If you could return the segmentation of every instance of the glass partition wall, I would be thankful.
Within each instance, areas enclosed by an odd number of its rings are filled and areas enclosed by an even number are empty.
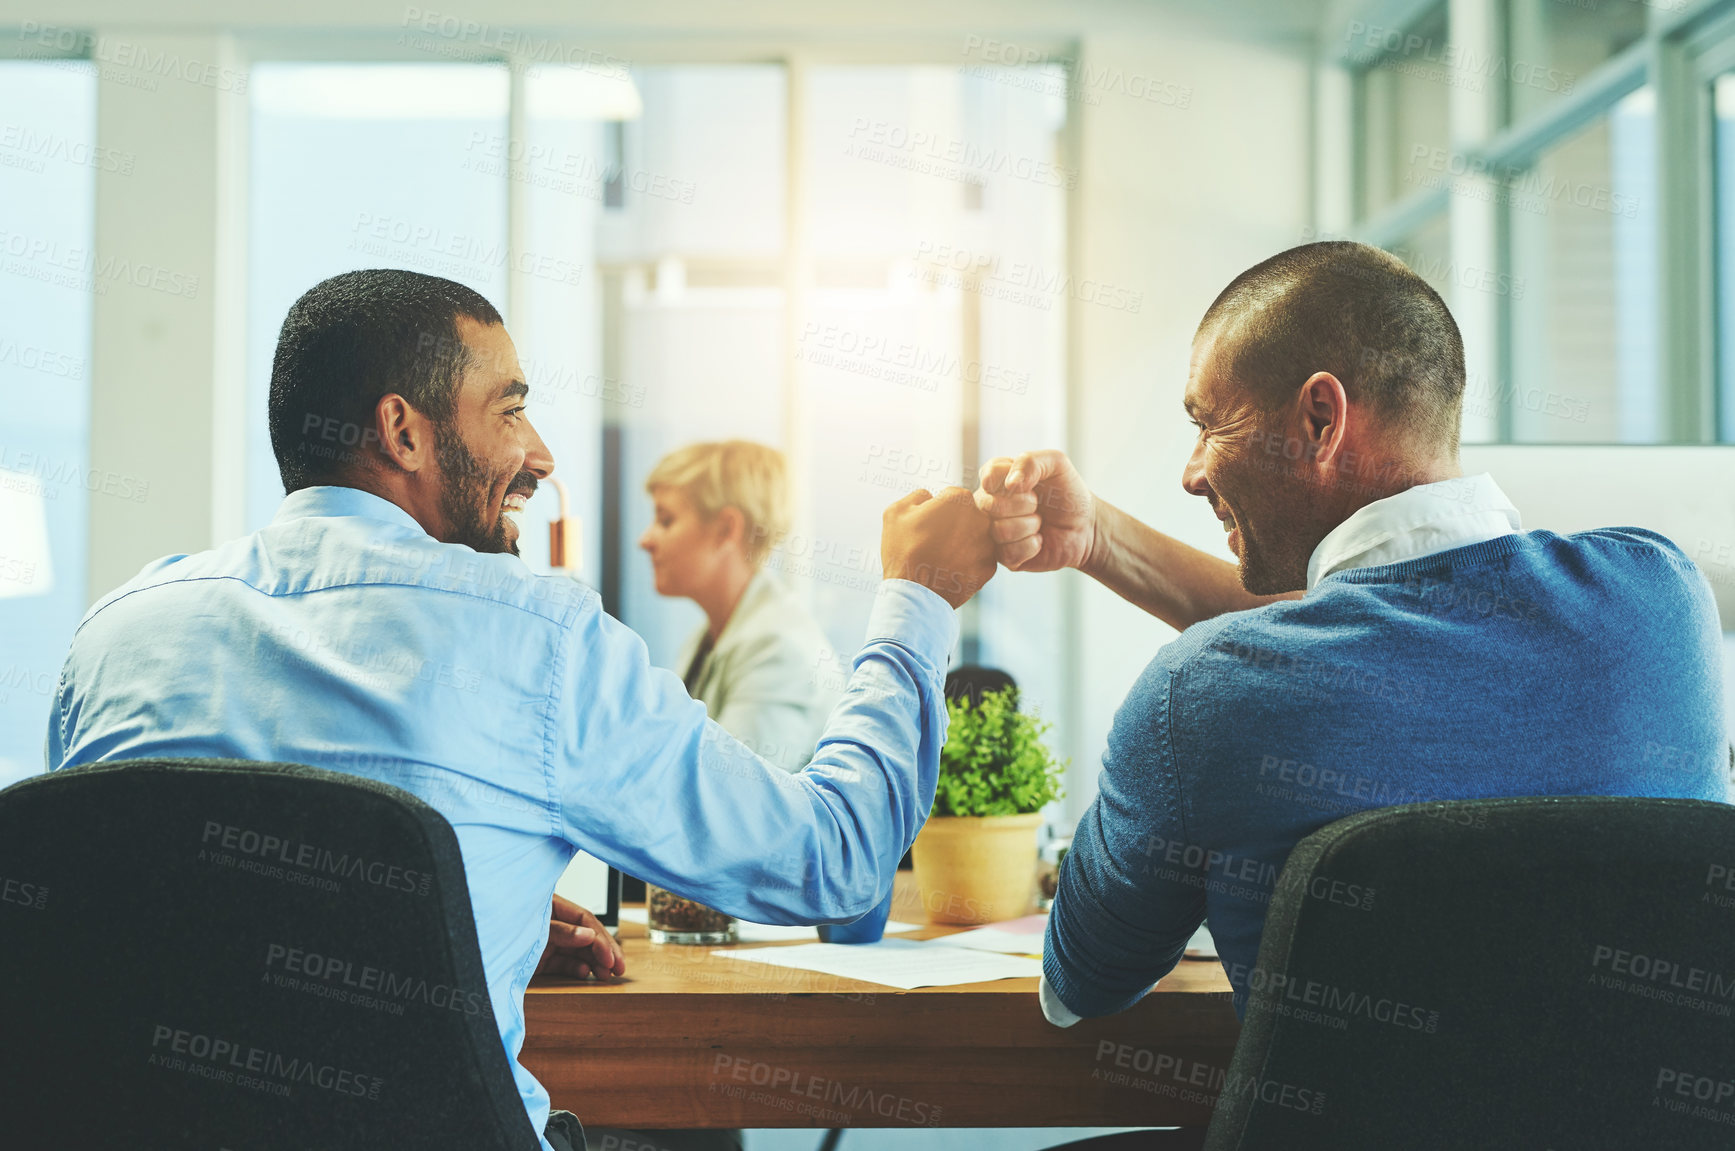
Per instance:
[[[251,145],[248,511],[253,527],[268,520],[282,494],[265,429],[265,394],[278,325],[292,300],[321,278],[349,268],[391,265],[448,276],[481,291],[505,313],[526,368],[532,411],[581,522],[579,573],[667,666],[702,615],[690,601],[659,598],[638,539],[652,516],[643,480],[663,453],[693,441],[744,437],[783,449],[792,465],[796,528],[768,562],[811,606],[833,646],[814,655],[816,676],[840,676],[860,642],[879,573],[880,512],[913,487],[973,483],[982,458],[1065,438],[1064,337],[1069,298],[1064,203],[1077,174],[1063,162],[1066,78],[1062,69],[784,63],[520,65],[501,63],[261,63],[255,67]],[[1005,667],[1049,717],[1060,720],[1060,596],[1056,581],[996,581],[966,614],[962,658]],[[545,564],[544,532],[524,533],[526,561]],[[554,517],[553,494],[538,494],[527,522]]]
[[[95,176],[100,169],[125,176],[137,158],[102,146],[96,137],[96,73],[92,64],[70,61],[0,61],[0,106],[8,110],[0,135],[0,356],[0,408],[6,415],[0,442],[0,665],[0,789],[40,770],[56,681],[74,629],[87,606],[86,563],[89,502],[93,499],[142,500],[149,496],[149,478],[92,471],[89,454],[92,300],[120,270],[93,253]]]

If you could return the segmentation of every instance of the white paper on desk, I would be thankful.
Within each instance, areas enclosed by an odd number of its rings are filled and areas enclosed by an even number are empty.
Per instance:
[[[935,944],[1013,955],[1042,955],[1047,915],[1037,914],[956,933],[931,940]]]
[[[1192,960],[1217,960],[1219,956],[1214,939],[1206,925],[1201,925],[1187,943],[1184,952],[1184,958]]]
[[[815,944],[748,950],[717,950],[711,954],[737,960],[819,972],[903,989],[971,983],[1040,975],[1043,967],[1038,960],[953,947],[936,946],[932,943],[893,939],[865,945]]]
[[[768,925],[737,921],[738,941],[744,943],[790,942],[817,941],[817,930],[812,926]],[[647,910],[642,907],[627,907],[621,909],[619,915],[621,921],[645,925],[648,921]],[[898,934],[920,930],[922,925],[889,920],[884,928],[885,934]]]
[[[794,926],[758,924],[739,920],[737,926],[739,943],[750,943],[816,941],[818,937],[816,928],[809,926]],[[920,930],[922,925],[889,920],[884,927],[885,934],[897,934]]]

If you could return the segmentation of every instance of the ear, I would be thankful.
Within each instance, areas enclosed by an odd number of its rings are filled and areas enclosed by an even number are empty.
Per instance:
[[[746,520],[740,509],[732,506],[725,506],[718,511],[713,522],[718,544],[740,543],[744,552],[746,533]]]
[[[1322,465],[1332,464],[1342,450],[1346,437],[1349,406],[1345,390],[1340,380],[1329,372],[1317,372],[1301,386],[1298,402],[1299,432],[1308,458]]]
[[[431,465],[436,455],[432,423],[400,395],[392,393],[382,397],[376,406],[375,427],[382,455],[402,471],[417,472]]]

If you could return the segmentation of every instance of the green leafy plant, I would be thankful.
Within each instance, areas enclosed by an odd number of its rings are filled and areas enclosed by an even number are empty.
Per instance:
[[[1061,780],[1066,764],[1053,756],[1041,738],[1052,726],[1035,715],[1018,711],[1015,688],[983,693],[980,705],[958,700],[948,700],[949,729],[942,751],[933,816],[985,816],[1035,813],[1063,794]]]

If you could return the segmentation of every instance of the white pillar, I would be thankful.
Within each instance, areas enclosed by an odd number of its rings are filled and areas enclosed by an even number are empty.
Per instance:
[[[1467,383],[1462,433],[1465,442],[1494,442],[1508,429],[1503,399],[1513,382],[1503,378],[1505,358],[1502,351],[1501,314],[1509,299],[1521,299],[1527,287],[1498,275],[1502,271],[1499,240],[1501,207],[1495,182],[1483,176],[1465,176],[1455,180],[1450,204],[1451,266],[1458,270],[1449,304],[1459,324],[1465,345]],[[1463,154],[1476,150],[1498,132],[1504,74],[1494,67],[1460,68],[1449,94],[1450,141],[1454,153]],[[1452,0],[1449,12],[1450,38],[1465,60],[1480,62],[1501,59],[1500,9],[1495,0]],[[1499,291],[1462,291],[1457,284],[1479,282],[1484,275]]]
[[[1354,225],[1354,182],[1356,178],[1354,140],[1354,78],[1334,57],[1316,62],[1312,69],[1313,123],[1313,147],[1310,159],[1313,167],[1312,239],[1335,239],[1351,235]]]
[[[94,247],[90,275],[96,289],[93,315],[90,458],[95,473],[134,476],[149,484],[147,499],[136,501],[91,493],[88,596],[95,601],[160,555],[201,550],[242,531],[245,308],[244,210],[247,72],[230,37],[210,34],[160,34],[105,28],[92,48],[99,67],[98,138],[103,147],[137,157],[130,172],[97,172]]]

